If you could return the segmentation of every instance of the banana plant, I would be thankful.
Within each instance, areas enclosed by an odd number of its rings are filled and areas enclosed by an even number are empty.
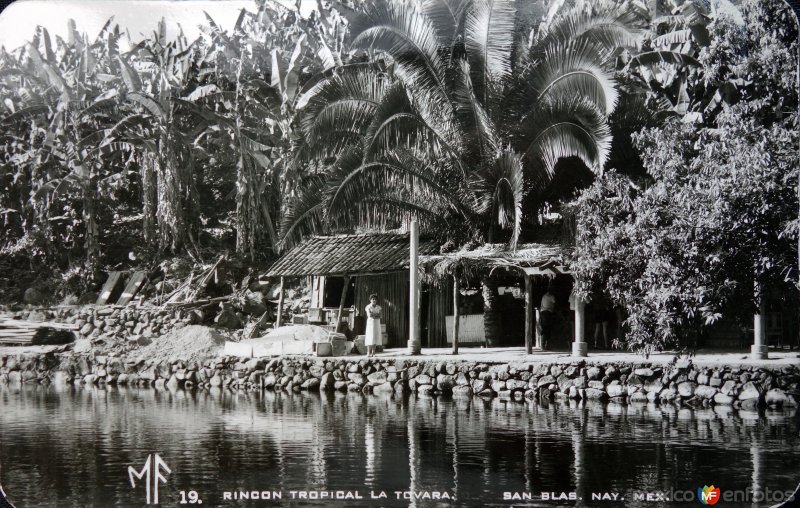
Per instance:
[[[0,86],[16,89],[13,93],[4,93],[4,105],[8,113],[0,121],[6,130],[5,161],[3,170],[15,169],[18,184],[27,175],[29,179],[30,210],[39,210],[31,218],[37,227],[47,230],[52,206],[56,200],[63,206],[62,198],[77,199],[81,204],[85,234],[85,251],[90,264],[98,258],[100,232],[96,215],[98,188],[119,169],[113,164],[102,164],[93,145],[98,139],[97,133],[114,121],[115,105],[113,95],[104,91],[102,82],[98,78],[108,62],[103,58],[102,41],[89,42],[87,37],[78,33],[74,21],[69,21],[68,42],[58,38],[54,46],[47,30],[41,27],[16,61],[12,61],[5,55],[3,68],[0,72]]]
[[[335,34],[334,23],[323,24],[320,17],[311,20],[299,18],[295,11],[264,2],[256,13],[243,9],[231,33],[223,32],[210,16],[205,36],[206,42],[200,72],[205,78],[181,100],[196,117],[209,120],[206,129],[195,141],[195,147],[223,149],[226,144],[235,151],[236,169],[236,212],[237,252],[255,259],[262,244],[266,243],[272,253],[276,253],[279,239],[276,230],[276,219],[280,213],[283,192],[292,192],[290,179],[283,177],[283,168],[294,139],[293,119],[301,85],[313,74],[335,65],[338,61],[335,38],[325,34]]]
[[[118,97],[124,114],[117,123],[105,131],[100,147],[105,150],[130,149],[136,151],[141,171],[144,220],[143,229],[146,242],[157,244],[159,248],[177,251],[187,245],[196,247],[195,237],[197,218],[191,145],[194,135],[205,126],[198,127],[184,108],[181,98],[194,74],[196,41],[190,44],[182,32],[173,40],[167,40],[165,20],[161,19],[152,37],[146,39],[124,54],[113,51],[116,74],[108,80],[119,92]]]

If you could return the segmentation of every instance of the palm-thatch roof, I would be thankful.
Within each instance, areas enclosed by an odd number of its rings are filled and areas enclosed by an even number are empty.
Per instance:
[[[526,271],[547,272],[554,274],[570,272],[565,266],[572,249],[559,243],[531,243],[518,245],[516,249],[511,250],[507,244],[487,244],[471,249],[464,249],[457,251],[443,254],[420,256],[420,266],[424,271],[427,279],[432,282],[443,279],[457,273],[462,277],[469,279],[476,278],[497,268],[518,269],[521,273]]]

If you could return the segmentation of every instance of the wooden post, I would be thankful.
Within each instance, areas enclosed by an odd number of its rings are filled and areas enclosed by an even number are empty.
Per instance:
[[[766,343],[765,314],[765,306],[762,288],[757,280],[754,284],[754,289],[758,312],[754,316],[754,342],[751,348],[751,355],[752,359],[768,359],[768,347]]]
[[[459,322],[460,318],[459,309],[460,298],[459,281],[457,275],[454,274],[453,279],[453,304],[454,308],[453,335],[452,354],[458,354],[459,340]]]
[[[337,320],[336,324],[335,331],[338,332],[341,325],[341,320],[346,298],[349,290],[350,280],[350,276],[345,274],[344,279],[344,283],[337,315]]]
[[[584,357],[589,355],[589,346],[584,339],[586,332],[586,303],[583,298],[579,297],[575,291],[576,287],[572,287],[572,292],[570,305],[575,308],[575,342],[572,343],[572,356],[579,358]],[[575,286],[578,286],[578,279],[575,279]]]
[[[282,323],[282,316],[284,304],[285,282],[285,278],[281,275],[280,282],[280,291],[278,303],[276,324],[275,325],[276,328],[280,327]]]
[[[532,354],[534,335],[533,308],[533,300],[531,275],[527,273],[524,274],[525,290],[525,338],[526,354]]]
[[[410,233],[409,294],[409,331],[408,350],[410,355],[417,355],[421,353],[420,329],[419,316],[419,280],[418,267],[419,245],[419,227],[416,219],[411,221],[410,228]]]
[[[575,299],[575,340],[572,346],[572,357],[586,357],[588,354],[588,344],[584,341],[585,331],[585,304],[584,300],[576,296]]]

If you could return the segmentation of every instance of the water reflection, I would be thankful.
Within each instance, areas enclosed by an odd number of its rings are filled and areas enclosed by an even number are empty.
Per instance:
[[[635,506],[634,493],[679,489],[696,492],[699,486],[714,484],[728,490],[793,490],[800,451],[799,426],[794,411],[758,413],[735,411],[729,408],[691,409],[646,404],[526,404],[482,399],[402,398],[353,394],[290,394],[269,392],[179,391],[68,387],[58,392],[54,388],[1,386],[0,391],[0,480],[17,506],[138,506],[144,503],[144,490],[132,490],[126,474],[129,464],[140,468],[149,453],[158,452],[173,471],[160,493],[163,504],[177,504],[179,491],[197,490],[206,506],[269,506],[269,502],[225,502],[224,492],[262,490],[282,493],[284,503],[330,505],[330,501],[292,500],[292,491],[355,491],[365,499],[343,501],[338,504],[433,506],[441,503],[406,493],[445,493],[457,501],[448,504],[471,507],[479,499],[494,505],[510,505],[503,493],[534,494],[530,506],[548,505],[596,506],[591,494],[615,493],[628,498],[619,505]],[[566,498],[555,503],[537,502],[542,492]],[[383,491],[387,498],[371,500],[369,495]],[[662,507],[670,503],[637,503]]]

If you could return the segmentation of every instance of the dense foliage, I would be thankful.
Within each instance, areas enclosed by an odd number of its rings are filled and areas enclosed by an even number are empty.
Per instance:
[[[336,64],[345,25],[330,11],[301,20],[293,10],[262,1],[255,12],[243,10],[231,33],[221,30],[210,17],[201,37],[191,43],[182,35],[168,40],[166,23],[162,19],[151,36],[135,42],[110,20],[94,40],[79,32],[71,20],[66,41],[39,27],[30,43],[19,49],[0,52],[0,187],[0,239],[7,268],[26,267],[46,280],[54,271],[83,275],[90,286],[99,268],[157,261],[167,255],[188,254],[196,259],[228,249],[257,262],[275,259],[277,239],[276,232],[284,195],[292,193],[291,179],[280,178],[295,142],[292,127],[294,104],[301,86],[314,75]],[[16,275],[5,282],[14,287]]]
[[[600,178],[573,203],[579,233],[575,265],[584,295],[606,294],[627,311],[628,346],[649,352],[666,346],[689,345],[702,330],[725,314],[740,319],[743,326],[751,319],[761,295],[771,292],[794,292],[798,280],[796,231],[798,171],[797,92],[793,76],[797,48],[795,31],[791,29],[786,8],[779,2],[743,2],[744,23],[722,16],[710,24],[712,40],[699,57],[701,63],[692,79],[699,84],[686,99],[690,106],[684,115],[633,136],[648,176],[636,180],[613,171]],[[713,92],[728,88],[727,99]]]
[[[414,217],[447,247],[488,242],[510,245],[537,238],[544,217],[562,210],[574,215],[578,233],[574,265],[583,295],[594,299],[604,294],[627,311],[628,346],[645,351],[685,343],[732,309],[754,309],[760,291],[780,291],[796,284],[797,146],[796,32],[789,12],[780,0],[742,0],[738,17],[697,0],[516,2],[511,0],[366,0],[318,7],[307,18],[277,3],[259,0],[254,11],[243,10],[232,31],[224,31],[209,17],[200,39],[168,38],[164,21],[144,40],[129,41],[123,30],[109,22],[93,40],[71,23],[64,40],[39,27],[26,47],[0,52],[0,288],[23,289],[24,276],[52,279],[54,273],[67,274],[67,291],[81,291],[100,269],[154,264],[169,255],[206,259],[228,250],[252,264],[270,262],[281,250],[310,234],[398,228]],[[488,276],[483,282],[489,334],[496,289]],[[565,198],[579,197],[563,210]]]

